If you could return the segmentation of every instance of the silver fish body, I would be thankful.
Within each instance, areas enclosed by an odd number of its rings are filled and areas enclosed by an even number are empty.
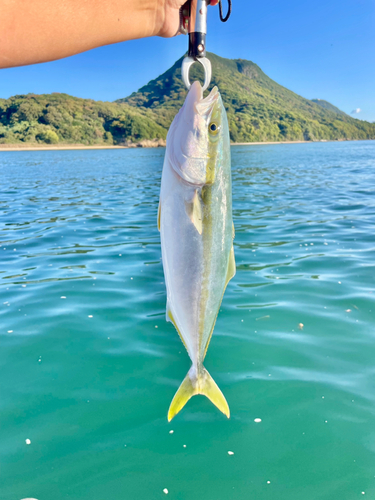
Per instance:
[[[168,416],[170,421],[194,394],[204,394],[224,413],[229,417],[229,407],[219,388],[202,365],[212,334],[226,285],[235,273],[233,237],[230,148],[229,130],[225,109],[216,87],[205,100],[199,82],[195,82],[190,89],[184,105],[175,118],[168,133],[166,154],[163,168],[158,221],[161,236],[162,256],[167,292],[167,320],[173,322],[190,356],[192,366],[172,401]]]

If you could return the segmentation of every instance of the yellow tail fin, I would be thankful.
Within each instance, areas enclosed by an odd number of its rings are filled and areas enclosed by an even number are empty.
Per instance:
[[[171,421],[176,414],[181,410],[192,396],[199,394],[205,395],[217,408],[229,418],[230,412],[226,399],[206,369],[203,368],[197,375],[195,368],[192,367],[177,391],[171,403],[168,413],[168,421]]]

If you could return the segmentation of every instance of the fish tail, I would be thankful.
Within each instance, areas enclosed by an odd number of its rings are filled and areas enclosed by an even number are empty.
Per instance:
[[[192,396],[199,394],[205,395],[217,408],[229,418],[230,412],[226,399],[217,385],[206,369],[202,367],[197,373],[196,368],[192,366],[176,393],[171,403],[168,413],[168,421],[171,421],[174,417],[185,405]]]

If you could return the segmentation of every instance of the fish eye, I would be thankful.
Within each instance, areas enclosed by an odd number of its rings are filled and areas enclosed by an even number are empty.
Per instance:
[[[212,135],[216,135],[218,133],[219,129],[219,127],[217,123],[213,122],[212,121],[209,125],[209,131]]]

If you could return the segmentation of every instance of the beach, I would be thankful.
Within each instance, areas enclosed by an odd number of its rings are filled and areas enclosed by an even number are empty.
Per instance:
[[[50,151],[57,150],[55,151],[68,150],[95,150],[118,149],[145,148],[150,148],[165,147],[165,141],[161,142],[147,141],[124,145],[94,145],[72,144],[50,145],[46,144],[42,145],[26,144],[0,144],[0,152],[5,151]],[[292,144],[302,144],[332,142],[344,142],[341,140],[335,141],[321,140],[319,141],[277,141],[253,142],[247,143],[245,142],[231,143],[232,146],[248,146],[269,145]]]

